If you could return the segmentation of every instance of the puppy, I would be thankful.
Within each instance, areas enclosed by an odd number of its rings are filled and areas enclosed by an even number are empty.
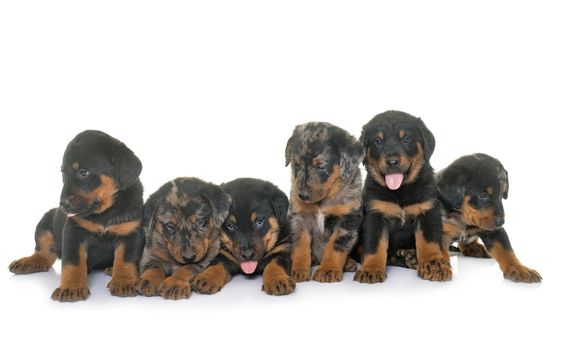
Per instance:
[[[60,198],[60,207],[47,212],[40,221],[35,232],[36,247],[33,255],[14,261],[9,267],[10,271],[16,274],[26,274],[49,270],[57,258],[62,258],[61,284],[52,294],[52,299],[64,302],[71,302],[87,299],[90,293],[87,283],[88,270],[112,267],[113,275],[108,287],[112,295],[124,297],[136,295],[137,265],[142,248],[143,238],[141,226],[143,197],[143,188],[139,179],[142,168],[141,162],[125,144],[100,131],[88,130],[77,135],[68,145],[64,154],[61,170],[64,184]]]
[[[309,281],[311,276],[311,266],[320,263],[313,276],[314,280],[320,282],[335,282],[343,280],[343,271],[356,271],[356,263],[347,256],[358,239],[358,231],[362,219],[361,192],[362,180],[359,166],[364,157],[364,149],[356,139],[344,130],[328,123],[313,122],[297,126],[287,143],[285,154],[287,167],[290,163],[292,167],[292,184],[290,196],[290,223],[293,234],[292,262],[291,275],[296,282]]]
[[[535,271],[521,264],[511,247],[507,233],[503,227],[505,215],[501,199],[507,199],[509,187],[507,172],[498,160],[488,155],[479,153],[462,157],[437,174],[436,178],[439,197],[442,207],[443,226],[444,232],[443,243],[446,256],[451,242],[458,242],[459,249],[465,256],[482,257],[488,258],[490,256],[497,260],[505,278],[519,282],[541,282],[541,276]],[[484,246],[478,243],[478,239],[483,240]]]
[[[290,271],[290,236],[287,225],[288,199],[284,193],[271,183],[257,179],[241,178],[225,184],[220,187],[232,197],[232,204],[229,216],[222,228],[222,247],[218,256],[205,271],[194,278],[193,285],[195,290],[204,294],[212,294],[217,292],[230,280],[233,275],[241,273],[247,276],[263,273],[263,291],[270,295],[284,295],[293,292],[295,288],[295,283],[289,275]]]
[[[137,285],[138,292],[145,296],[152,296],[159,295],[166,299],[180,299],[189,298],[191,294],[190,280],[207,266],[218,254],[220,245],[220,227],[227,216],[231,202],[231,198],[217,186],[195,178],[179,178],[165,184],[156,192],[150,196],[145,206],[143,224],[146,235],[146,243],[140,263],[141,275]]]
[[[418,264],[417,272],[421,278],[434,281],[444,281],[452,279],[452,272],[448,256],[443,255],[441,247],[442,235],[442,223],[433,170],[429,162],[435,147],[435,139],[421,119],[400,111],[387,111],[376,116],[363,127],[362,134],[360,139],[366,149],[365,163],[367,172],[363,193],[365,215],[360,238],[360,249],[363,255],[361,268],[354,276],[355,281],[366,283],[383,282],[387,277],[386,271],[387,257],[394,256],[399,249],[416,249]]]

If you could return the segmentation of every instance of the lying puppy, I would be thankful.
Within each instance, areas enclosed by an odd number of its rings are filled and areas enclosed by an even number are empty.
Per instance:
[[[222,247],[218,256],[205,271],[194,278],[193,283],[193,288],[200,293],[211,294],[218,292],[235,274],[254,275],[263,273],[263,291],[271,295],[284,295],[293,292],[295,288],[295,283],[289,275],[290,269],[290,236],[288,231],[287,222],[288,199],[284,193],[271,183],[255,179],[242,178],[222,185],[221,188],[232,197],[232,204],[229,216],[222,228]]]
[[[376,116],[363,127],[361,140],[366,149],[365,164],[368,172],[363,191],[363,199],[365,210],[365,216],[361,232],[359,247],[363,255],[361,268],[353,278],[360,283],[370,283],[383,282],[387,277],[386,271],[387,257],[392,257],[401,249],[415,249],[418,261],[418,273],[421,278],[434,281],[444,281],[452,279],[452,272],[448,256],[443,255],[441,247],[442,235],[442,223],[433,170],[429,162],[435,147],[435,139],[421,119],[400,111],[388,111]]]
[[[311,265],[321,264],[312,277],[316,282],[335,282],[343,280],[343,271],[356,271],[356,264],[348,255],[358,239],[358,231],[362,219],[361,192],[362,180],[359,166],[364,157],[364,149],[356,139],[344,130],[328,123],[313,122],[297,126],[287,143],[285,155],[287,165],[292,164],[292,185],[290,197],[290,224],[294,236],[291,257],[292,267],[291,275],[297,283],[311,279]]]
[[[502,199],[507,199],[509,186],[507,172],[498,160],[485,154],[480,153],[461,157],[436,175],[436,179],[438,188],[439,198],[442,204],[442,211],[444,234],[443,240],[446,256],[451,242],[458,242],[459,249],[465,256],[482,257],[492,257],[497,260],[505,278],[515,281],[524,282],[541,282],[541,276],[535,271],[521,264],[517,258],[510,244],[508,236],[503,226],[505,220]],[[485,247],[477,242],[479,238],[483,241]]]
[[[143,238],[141,226],[143,197],[143,188],[138,178],[142,168],[140,160],[123,143],[100,131],[87,130],[77,135],[68,145],[64,154],[61,170],[64,183],[60,199],[60,207],[46,213],[37,226],[35,234],[36,247],[33,255],[14,261],[9,268],[14,274],[26,274],[49,270],[57,258],[62,258],[61,286],[52,293],[52,299],[63,302],[85,300],[90,293],[87,283],[88,270],[112,267],[112,278],[108,285],[112,295],[124,297],[136,295],[137,265],[142,248]]]
[[[220,245],[220,227],[228,214],[231,201],[230,197],[217,186],[195,178],[178,178],[165,184],[148,199],[145,206],[143,224],[146,236],[146,243],[140,263],[141,275],[137,285],[138,292],[145,296],[152,296],[159,295],[166,299],[179,299],[188,298],[191,294],[190,280],[207,266],[218,254]]]

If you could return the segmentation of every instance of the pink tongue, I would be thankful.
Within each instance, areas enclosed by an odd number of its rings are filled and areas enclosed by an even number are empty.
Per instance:
[[[247,262],[243,262],[240,264],[242,269],[244,273],[249,274],[253,274],[255,271],[257,267],[258,262],[256,261],[245,261]]]
[[[385,181],[388,188],[392,190],[396,190],[400,187],[403,180],[403,174],[399,173],[394,173],[396,174],[390,174],[385,176]]]

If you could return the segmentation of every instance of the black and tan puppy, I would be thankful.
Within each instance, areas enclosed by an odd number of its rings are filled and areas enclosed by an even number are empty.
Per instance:
[[[138,291],[145,296],[152,296],[159,295],[167,299],[181,299],[188,298],[191,294],[190,280],[200,272],[217,256],[220,246],[220,228],[228,214],[231,201],[230,197],[217,186],[195,178],[178,178],[165,184],[156,192],[150,196],[145,206],[143,224],[146,236],[146,243],[140,263],[141,275],[137,285]]]
[[[14,261],[9,268],[14,274],[26,274],[49,270],[57,258],[62,258],[61,286],[52,293],[52,299],[60,301],[77,301],[86,299],[90,293],[87,283],[88,270],[112,267],[113,275],[108,287],[114,296],[133,296],[137,294],[134,286],[138,276],[137,265],[142,248],[143,238],[141,226],[143,197],[143,190],[139,177],[142,167],[140,160],[121,142],[102,132],[89,130],[77,135],[68,145],[64,154],[61,169],[64,183],[60,199],[60,207],[46,213],[37,226],[35,234],[36,247],[33,255]]]
[[[263,274],[263,291],[271,295],[283,295],[291,293],[295,288],[295,283],[289,275],[290,271],[290,237],[287,222],[288,199],[284,193],[271,183],[256,179],[242,178],[224,184],[220,187],[232,197],[232,204],[229,216],[222,228],[222,247],[218,256],[205,271],[194,278],[192,287],[197,291],[204,294],[212,294],[217,292],[230,280],[233,275],[241,273],[247,276]]]
[[[347,256],[358,240],[358,230],[362,221],[361,192],[362,180],[359,166],[364,157],[364,150],[361,144],[346,131],[328,123],[313,122],[297,126],[287,143],[286,150],[286,165],[292,164],[292,185],[290,197],[290,222],[293,235],[293,244],[291,256],[292,267],[291,273],[296,282],[308,281],[311,276],[311,266],[320,263],[313,276],[313,280],[321,282],[335,282],[343,280],[343,271],[356,271],[356,263]]]
[[[462,157],[437,174],[436,178],[442,209],[445,254],[448,255],[448,248],[452,242],[458,242],[459,249],[465,256],[482,257],[488,258],[490,256],[497,260],[505,278],[515,281],[524,282],[541,282],[541,276],[535,271],[521,264],[517,258],[510,244],[508,236],[503,226],[505,217],[502,200],[507,199],[509,187],[507,172],[498,160],[488,155],[479,153]],[[484,246],[478,243],[479,238],[483,241]]]
[[[448,257],[443,255],[441,247],[442,233],[442,224],[433,169],[430,165],[429,160],[435,148],[435,139],[421,119],[400,111],[388,111],[376,116],[363,127],[361,140],[366,149],[365,163],[368,174],[364,185],[363,196],[365,215],[360,238],[360,246],[363,256],[361,269],[355,274],[354,279],[362,283],[374,283],[384,281],[387,277],[386,271],[387,257],[394,256],[399,249],[417,249],[418,273],[421,278],[434,281],[444,281],[452,279],[452,272]]]

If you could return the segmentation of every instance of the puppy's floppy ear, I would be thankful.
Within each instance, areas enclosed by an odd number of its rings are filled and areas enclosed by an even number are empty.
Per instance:
[[[503,191],[503,199],[507,199],[508,197],[509,186],[508,173],[507,171],[499,161],[498,164],[497,170],[499,175],[499,181],[501,188],[502,193]]]
[[[270,197],[270,201],[272,205],[276,217],[281,225],[285,225],[287,222],[287,214],[288,210],[289,202],[287,197],[282,191],[278,190]]]
[[[359,139],[359,143],[363,146],[365,154],[362,160],[362,164],[365,165],[366,165],[366,155],[368,151],[367,142],[367,141],[364,129],[363,129],[361,133],[361,135]]]
[[[287,142],[285,150],[285,167],[289,165],[291,161],[293,153],[293,149],[294,135],[292,135]]]
[[[159,190],[150,196],[143,208],[143,226],[146,236],[149,237],[154,228],[157,219],[158,203],[164,199]]]
[[[428,161],[432,155],[435,149],[435,140],[434,136],[430,130],[428,129],[424,123],[421,118],[417,118],[417,125],[420,131],[421,135],[423,139],[423,149],[426,161],[427,160]]]
[[[340,165],[342,170],[341,174],[343,178],[348,178],[358,167],[361,162],[364,162],[365,154],[364,148],[361,143],[353,140],[353,142],[345,149],[343,151],[340,156]]]
[[[448,207],[458,210],[462,207],[465,194],[465,179],[463,175],[444,171],[443,173],[438,174],[436,180],[438,193],[442,200],[444,204]]]
[[[230,196],[217,186],[213,185],[209,185],[202,194],[202,197],[207,200],[212,210],[212,214],[215,225],[218,227],[222,226],[222,225],[229,214],[231,203],[232,205],[232,200]]]
[[[113,155],[113,159],[116,175],[117,185],[120,190],[125,190],[137,180],[142,170],[142,164],[138,157],[123,143],[120,143],[115,146],[115,150]]]

